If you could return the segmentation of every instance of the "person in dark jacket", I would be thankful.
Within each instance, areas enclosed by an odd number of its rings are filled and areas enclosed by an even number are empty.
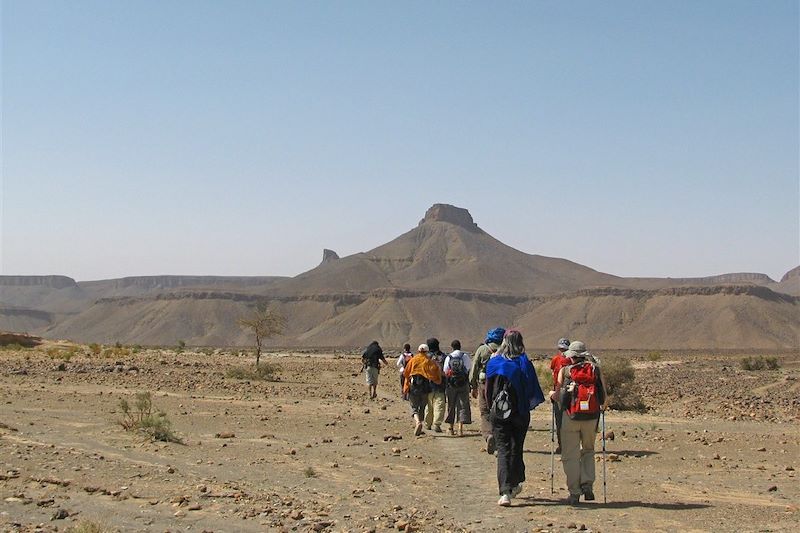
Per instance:
[[[366,348],[362,355],[362,363],[366,379],[366,383],[368,387],[368,394],[370,399],[377,398],[377,391],[378,379],[380,368],[380,361],[387,363],[378,341],[372,341]]]
[[[490,408],[501,393],[510,400],[510,413],[507,418],[501,420],[491,416],[493,434],[497,449],[497,474],[500,498],[497,503],[501,506],[510,506],[512,498],[516,497],[522,490],[522,484],[525,480],[525,467],[523,459],[523,446],[530,420],[530,411],[543,402],[544,398],[534,367],[526,355],[521,333],[510,329],[506,334],[495,356],[489,359],[486,368],[486,400]]]
[[[432,429],[437,433],[442,433],[441,426],[445,418],[446,404],[446,397],[445,393],[446,385],[444,381],[437,383],[431,383],[431,391],[428,396],[428,404],[425,417],[425,424],[427,429]],[[428,357],[439,366],[440,373],[443,373],[446,356],[440,349],[440,344],[438,338],[428,338],[426,342],[429,348]]]

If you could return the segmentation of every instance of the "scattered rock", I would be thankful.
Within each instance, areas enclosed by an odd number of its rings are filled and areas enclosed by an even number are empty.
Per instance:
[[[51,518],[51,521],[56,520],[62,520],[67,518],[71,515],[70,514],[67,510],[63,509],[58,509],[55,513]]]
[[[221,439],[228,439],[235,438],[235,434],[232,432],[220,432],[222,433],[217,433],[216,432],[215,437]]]

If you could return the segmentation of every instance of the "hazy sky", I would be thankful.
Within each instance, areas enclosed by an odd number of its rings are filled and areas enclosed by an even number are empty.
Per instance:
[[[415,226],[432,203],[449,203],[469,209],[477,223],[494,237],[525,252],[566,258],[602,271],[625,276],[699,276],[742,271],[764,272],[777,279],[800,262],[800,182],[798,175],[798,1],[469,2],[57,1],[3,0],[2,5],[2,229],[0,268],[1,274],[64,274],[80,280],[155,274],[295,275],[317,265],[326,246],[343,256],[377,247]]]

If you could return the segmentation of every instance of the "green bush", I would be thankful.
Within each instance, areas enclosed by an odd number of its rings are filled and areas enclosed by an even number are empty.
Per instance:
[[[102,350],[102,346],[96,343],[92,343],[88,345],[89,351],[94,355],[98,355],[100,354]]]
[[[124,417],[119,421],[120,425],[128,431],[136,431],[145,434],[150,440],[168,442],[182,443],[181,439],[171,431],[171,423],[164,412],[153,412],[152,398],[150,392],[140,392],[135,395],[133,410],[128,401],[124,398],[119,401],[119,405]]]
[[[642,399],[636,382],[634,369],[629,358],[618,356],[609,356],[603,358],[601,366],[601,373],[604,379],[609,397],[609,407],[619,410],[633,410],[642,411],[646,408]]]
[[[246,380],[259,380],[270,381],[274,379],[274,375],[278,369],[277,365],[270,363],[262,363],[257,366],[251,367],[235,366],[228,369],[225,374],[227,378]]]

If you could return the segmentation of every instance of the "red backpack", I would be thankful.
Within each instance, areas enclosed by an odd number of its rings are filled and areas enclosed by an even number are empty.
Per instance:
[[[598,369],[595,363],[584,360],[564,367],[564,380],[562,386],[562,406],[570,418],[576,420],[588,420],[600,418],[600,405],[604,400],[603,395],[604,391],[600,382]]]

